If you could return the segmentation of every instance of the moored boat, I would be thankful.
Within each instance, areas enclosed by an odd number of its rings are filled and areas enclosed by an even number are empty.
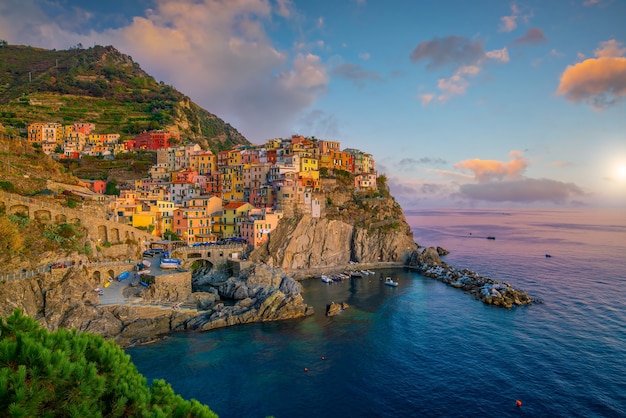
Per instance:
[[[333,281],[330,277],[323,275],[321,277],[321,281],[325,283],[332,283]]]
[[[391,286],[395,287],[398,286],[398,282],[394,281],[391,277],[387,277],[384,282],[385,285]]]

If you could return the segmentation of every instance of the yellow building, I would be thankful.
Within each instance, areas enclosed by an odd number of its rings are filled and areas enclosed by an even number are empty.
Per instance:
[[[240,226],[243,220],[247,218],[248,214],[254,207],[250,203],[239,201],[232,201],[224,206],[222,215],[221,234],[223,238],[238,237],[241,233]]]
[[[201,175],[206,175],[213,174],[217,172],[217,156],[210,151],[200,151],[189,156],[189,161],[190,163],[189,168],[197,172]]]
[[[56,123],[40,122],[30,124],[27,126],[28,142],[32,144],[35,143],[52,142],[57,143],[61,143],[63,139],[63,125]]]
[[[234,166],[226,166],[221,168],[221,185],[222,189],[221,191],[222,199],[229,201],[243,200],[244,196],[244,185],[243,166],[242,164]]]

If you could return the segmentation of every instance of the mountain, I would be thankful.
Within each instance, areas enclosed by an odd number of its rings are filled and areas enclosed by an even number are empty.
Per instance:
[[[84,50],[80,44],[68,50],[49,50],[25,46],[0,45],[0,124],[11,134],[25,136],[26,126],[33,122],[54,122],[65,124],[76,122],[95,123],[97,132],[106,133],[119,133],[124,140],[146,130],[163,129],[177,129],[181,134],[181,141],[189,140],[215,152],[229,148],[236,144],[249,144],[248,140],[232,126],[199,106],[189,98],[172,87],[156,80],[142,69],[130,56],[123,54],[112,46],[95,46]]]

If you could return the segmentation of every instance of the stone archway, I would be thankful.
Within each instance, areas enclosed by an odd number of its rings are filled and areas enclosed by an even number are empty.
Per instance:
[[[109,242],[106,226],[102,225],[99,225],[98,228],[98,237],[99,241],[103,243],[105,242]]]
[[[94,271],[92,275],[93,278],[96,283],[100,283],[101,278],[101,274],[100,271]]]
[[[118,228],[111,228],[110,231],[110,238],[111,242],[116,243],[120,242],[120,233]]]
[[[52,220],[52,215],[50,211],[45,209],[34,210],[34,219],[40,222],[48,222]]]
[[[67,216],[64,214],[57,214],[55,217],[55,222],[58,224],[66,223],[67,221]]]
[[[22,214],[25,216],[30,218],[29,206],[23,205],[17,204],[19,205],[14,205],[10,207],[10,214]]]

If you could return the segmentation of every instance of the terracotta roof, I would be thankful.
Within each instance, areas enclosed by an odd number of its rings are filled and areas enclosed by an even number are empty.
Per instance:
[[[242,206],[247,204],[247,202],[237,201],[231,201],[222,208],[225,209],[236,209]]]

